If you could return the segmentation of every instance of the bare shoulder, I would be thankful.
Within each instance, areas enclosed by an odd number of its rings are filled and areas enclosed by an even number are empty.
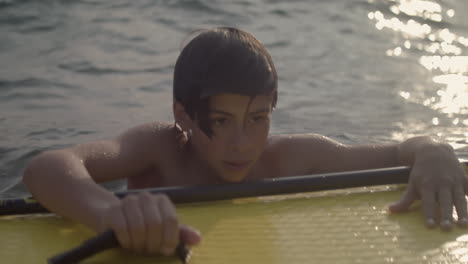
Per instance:
[[[308,133],[306,134],[288,134],[274,135],[269,137],[267,146],[268,150],[277,153],[277,155],[288,155],[298,153],[308,149],[313,148],[319,151],[338,149],[346,147],[346,145],[339,142],[328,137],[318,134]]]
[[[69,149],[80,159],[81,159],[93,178],[98,182],[112,180],[118,178],[127,178],[141,173],[149,169],[158,165],[170,143],[170,138],[174,136],[173,128],[170,124],[153,122],[136,126],[125,131],[116,137],[111,139],[96,141],[80,144]]]
[[[307,134],[291,134],[273,135],[269,137],[266,149],[264,154],[268,159],[273,161],[278,167],[276,168],[280,173],[280,177],[288,176],[309,174],[323,171],[322,165],[324,164],[324,160],[336,153],[344,151],[347,146],[327,137],[317,134],[309,133]]]
[[[311,133],[305,133],[303,134],[285,134],[271,135],[268,140],[268,145],[271,146],[285,148],[295,148],[295,145],[301,145],[305,143],[310,144],[324,144],[329,146],[330,144],[335,145],[337,144],[344,145],[328,137],[319,134]]]
[[[155,163],[166,157],[176,149],[177,141],[177,132],[173,124],[156,122],[150,122],[152,123],[147,123],[131,128],[116,138],[117,142],[119,142],[120,146],[123,150],[136,148],[140,154],[144,156],[139,158],[146,158]],[[129,153],[135,153],[135,151],[129,151]]]
[[[264,154],[276,163],[277,169],[281,172],[281,176],[302,175],[307,174],[349,170],[355,170],[373,168],[394,166],[395,162],[395,158],[396,144],[344,144],[328,137],[316,134],[293,134],[289,135],[278,135],[270,137]]]
[[[127,130],[116,138],[117,141],[123,142],[131,142],[139,144],[143,144],[160,143],[164,142],[167,138],[173,131],[173,125],[168,123],[154,122],[146,123],[131,128]]]
[[[99,153],[101,148],[110,148],[107,150],[113,150],[121,154],[125,154],[128,150],[132,150],[131,153],[135,155],[134,150],[138,150],[141,155],[147,152],[152,152],[153,149],[159,149],[155,147],[150,146],[156,146],[164,142],[171,130],[171,126],[166,123],[153,122],[139,125],[126,130],[114,138],[90,142],[77,145],[73,147],[76,152],[90,152]]]

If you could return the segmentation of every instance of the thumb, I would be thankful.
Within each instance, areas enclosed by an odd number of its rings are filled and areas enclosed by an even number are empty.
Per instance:
[[[180,236],[180,240],[187,244],[189,246],[193,246],[199,244],[201,241],[201,236],[200,232],[192,227],[185,225],[181,225],[179,231]]]
[[[418,199],[416,192],[412,186],[411,184],[410,184],[400,199],[400,200],[394,203],[389,206],[389,211],[393,213],[397,213],[407,211],[413,202]]]

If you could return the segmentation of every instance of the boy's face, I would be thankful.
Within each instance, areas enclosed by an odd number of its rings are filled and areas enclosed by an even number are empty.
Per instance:
[[[221,94],[210,97],[210,107],[209,118],[212,131],[212,137],[210,138],[197,126],[193,126],[192,133],[192,143],[199,156],[224,180],[230,182],[238,182],[244,179],[261,155],[266,143],[269,131],[273,96],[257,96],[252,99],[252,97],[233,94]]]

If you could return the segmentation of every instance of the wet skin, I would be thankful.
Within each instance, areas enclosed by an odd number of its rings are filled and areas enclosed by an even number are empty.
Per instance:
[[[190,245],[198,244],[201,237],[196,231],[178,222],[174,206],[165,196],[154,196],[144,193],[128,196],[122,201],[95,183],[127,178],[129,188],[145,188],[163,186],[181,186],[246,181],[274,177],[284,177],[324,172],[366,169],[406,165],[413,166],[407,190],[401,200],[389,207],[392,212],[406,211],[415,200],[421,199],[427,226],[435,226],[436,213],[440,214],[440,224],[443,229],[450,229],[454,222],[452,215],[453,207],[457,209],[458,223],[463,226],[468,225],[468,216],[465,194],[468,190],[468,180],[451,146],[428,137],[415,137],[400,143],[386,144],[345,145],[326,137],[314,134],[277,135],[269,136],[272,97],[268,96],[251,97],[233,94],[220,94],[210,98],[210,123],[213,133],[211,138],[201,131],[197,121],[189,118],[182,105],[174,102],[174,117],[181,130],[177,129],[174,124],[148,123],[130,129],[113,139],[80,144],[66,149],[45,152],[33,159],[25,171],[24,181],[31,192],[39,201],[53,211],[82,223],[99,232],[109,228],[114,230],[123,248],[150,254],[162,253],[170,256],[181,239]]]

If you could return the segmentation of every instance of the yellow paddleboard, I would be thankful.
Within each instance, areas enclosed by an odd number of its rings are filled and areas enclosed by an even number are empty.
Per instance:
[[[449,232],[444,232],[439,229],[429,230],[424,226],[421,208],[417,205],[408,213],[395,215],[389,214],[387,210],[388,204],[399,199],[403,188],[393,187],[364,188],[290,195],[182,205],[177,207],[182,222],[190,224],[199,229],[203,235],[203,241],[201,245],[193,249],[190,263],[196,264],[279,263],[468,263],[468,230],[457,227]],[[49,214],[44,215],[8,216],[0,217],[0,253],[1,263],[46,263],[46,259],[58,253],[76,246],[94,234],[84,227],[59,217]],[[82,262],[99,264],[112,263],[181,263],[176,258],[156,257],[143,257],[115,249],[97,255]]]

